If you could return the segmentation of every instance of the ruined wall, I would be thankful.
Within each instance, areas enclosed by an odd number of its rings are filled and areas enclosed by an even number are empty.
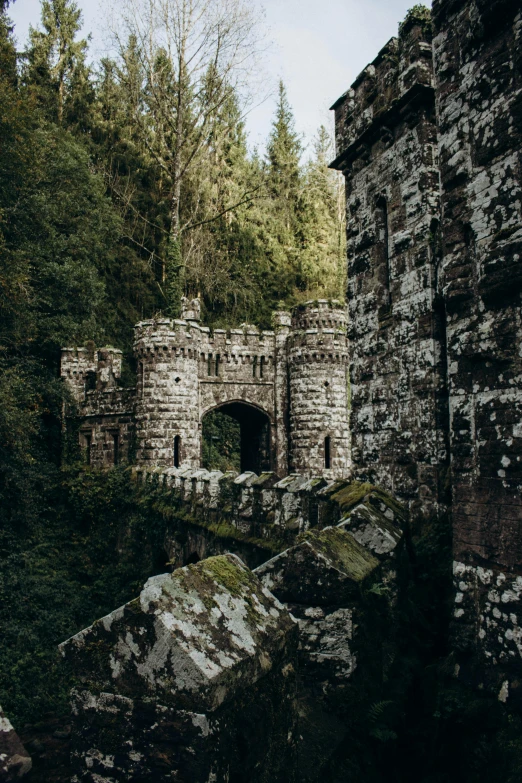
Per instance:
[[[369,477],[410,503],[413,514],[437,512],[443,503],[447,460],[447,416],[443,316],[437,297],[439,203],[438,160],[430,26],[414,18],[402,27],[398,39],[392,39],[335,105],[337,159],[331,165],[344,173],[346,179],[347,209],[349,334],[351,351],[352,449],[354,474]]]
[[[441,277],[447,314],[447,342],[450,394],[455,576],[456,584],[456,643],[461,650],[461,673],[483,682],[483,666],[474,672],[468,658],[478,651],[489,661],[499,665],[488,672],[502,699],[515,698],[514,685],[519,679],[522,632],[520,625],[520,597],[522,593],[522,355],[521,351],[522,227],[522,13],[518,2],[495,0],[464,2],[441,0],[434,2],[435,56],[443,210],[443,257]]]

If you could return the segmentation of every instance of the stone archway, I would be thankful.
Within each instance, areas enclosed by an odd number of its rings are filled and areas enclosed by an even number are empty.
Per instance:
[[[240,425],[240,472],[252,471],[259,474],[273,469],[271,420],[267,413],[258,407],[240,400],[234,400],[217,405],[205,412],[202,418],[202,425],[206,416],[217,412],[229,416]]]

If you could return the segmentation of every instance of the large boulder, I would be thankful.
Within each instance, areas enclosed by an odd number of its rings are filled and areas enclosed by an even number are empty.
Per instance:
[[[170,781],[175,778],[192,783],[243,780],[262,782],[292,780],[295,754],[295,662],[297,646],[297,625],[286,610],[236,556],[228,554],[149,579],[140,596],[61,645],[61,651],[79,684],[73,692],[73,757],[77,779],[89,781],[132,780]]]

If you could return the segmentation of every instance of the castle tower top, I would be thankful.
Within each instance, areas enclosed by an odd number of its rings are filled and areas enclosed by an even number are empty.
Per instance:
[[[292,313],[292,329],[304,331],[309,330],[328,331],[333,330],[337,331],[346,329],[347,317],[345,306],[338,300],[314,300],[295,307]]]

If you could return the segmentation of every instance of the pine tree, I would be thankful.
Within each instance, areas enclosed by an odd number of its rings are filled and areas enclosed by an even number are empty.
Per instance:
[[[342,178],[327,166],[334,156],[333,138],[325,126],[321,126],[314,141],[314,156],[305,168],[300,199],[300,275],[307,296],[344,298],[345,242],[344,193]]]
[[[63,124],[68,112],[71,116],[66,119],[77,119],[86,108],[81,109],[78,104],[88,103],[92,97],[86,61],[87,39],[75,40],[82,25],[82,14],[74,0],[42,0],[41,13],[42,31],[30,26],[30,45],[27,55],[26,79],[38,92],[41,105],[49,118]]]

